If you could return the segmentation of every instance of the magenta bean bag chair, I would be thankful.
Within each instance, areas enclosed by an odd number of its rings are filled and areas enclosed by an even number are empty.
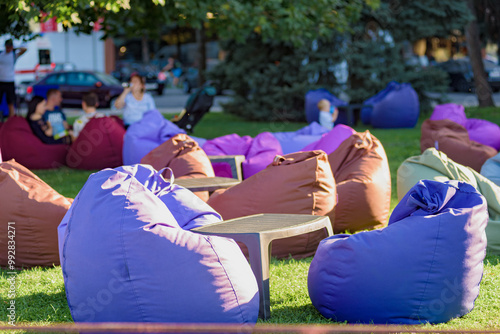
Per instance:
[[[466,128],[467,118],[463,107],[464,106],[452,103],[447,104],[437,105],[434,109],[432,114],[429,120],[437,120],[448,119]]]
[[[69,146],[61,144],[45,144],[33,133],[26,119],[20,116],[11,116],[0,129],[0,141],[2,148],[3,159],[7,161],[14,158],[18,163],[29,169],[50,169],[59,167],[65,165],[67,152]]]
[[[114,118],[110,117],[92,118],[85,126],[78,137],[72,144],[66,157],[66,163],[69,167],[73,168],[90,170],[119,167],[123,164],[122,158],[123,144],[123,140],[125,133],[125,128]]]
[[[140,163],[141,159],[152,150],[178,133],[187,133],[182,129],[181,129],[176,125],[163,117],[163,115],[157,110],[150,110],[144,114],[142,119],[139,121],[130,125],[125,134],[123,148],[123,164],[128,165]]]
[[[301,150],[304,151],[322,150],[328,154],[330,154],[337,149],[344,140],[348,138],[356,132],[355,130],[346,125],[338,124],[321,138],[317,141],[308,145]]]
[[[471,118],[467,120],[465,127],[468,131],[470,140],[478,142],[484,145],[487,145],[497,150],[500,150],[500,127],[496,124],[486,120]]]
[[[256,324],[259,306],[259,294],[256,280],[246,259],[233,239],[197,234],[188,229],[220,221],[220,217],[214,210],[188,190],[163,179],[161,174],[148,165],[134,165],[100,171],[91,175],[58,227],[59,247],[67,301],[74,322],[122,322],[213,323]]]
[[[271,163],[276,155],[282,155],[281,145],[278,140],[269,132],[262,132],[253,139],[249,136],[240,137],[239,135],[235,134],[228,135],[209,140],[202,147],[208,155],[244,155],[246,159],[242,164],[243,176],[246,179],[264,169]],[[231,177],[230,167],[225,163],[213,163],[215,176]]]

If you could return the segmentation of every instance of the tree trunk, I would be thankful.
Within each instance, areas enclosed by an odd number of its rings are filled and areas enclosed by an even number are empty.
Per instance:
[[[141,39],[142,58],[142,62],[145,64],[149,63],[149,54],[148,37],[146,33],[143,33]]]
[[[476,92],[480,107],[486,107],[495,106],[492,97],[492,90],[487,80],[487,76],[484,67],[481,54],[481,47],[474,3],[474,0],[468,0],[468,6],[474,18],[466,27],[466,37],[469,57],[473,72]]]
[[[206,43],[205,28],[203,22],[200,28],[196,30],[196,39],[198,46],[198,55],[197,59],[198,65],[198,77],[200,84],[200,86],[204,84],[205,82],[206,60]]]

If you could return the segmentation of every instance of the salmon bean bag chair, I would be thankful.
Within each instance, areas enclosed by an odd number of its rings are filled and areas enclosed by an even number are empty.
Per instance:
[[[68,151],[66,158],[66,163],[69,167],[74,168],[90,170],[98,170],[106,168],[112,168],[120,166],[123,164],[122,154],[125,131],[124,127],[114,118],[110,117],[103,117],[99,118],[94,118],[89,121],[82,130],[80,134],[72,144]]]
[[[244,179],[248,178],[267,167],[273,160],[276,155],[282,155],[281,145],[278,140],[269,132],[264,132],[259,134],[254,138],[247,136],[240,137],[238,134],[232,134],[205,141],[203,145],[203,150],[209,155],[244,155],[246,160],[242,162],[242,170]],[[215,175],[223,177],[231,177],[230,165],[226,163],[214,163],[214,167]]]
[[[45,144],[33,133],[26,119],[20,116],[11,116],[0,129],[0,142],[4,161],[14,159],[19,163],[29,169],[53,169],[65,165],[68,146],[61,144]]]
[[[150,164],[155,170],[160,170],[168,166],[177,179],[188,178],[215,177],[211,162],[206,154],[192,138],[185,134],[177,134],[150,152],[141,160],[141,164]],[[195,193],[204,201],[208,201],[208,191]],[[169,172],[165,171],[162,175],[167,176]]]
[[[74,322],[149,322],[254,324],[258,318],[259,298],[257,283],[249,265],[238,246],[232,239],[198,234],[188,231],[193,228],[220,221],[220,216],[201,200],[186,189],[165,180],[161,174],[148,165],[135,165],[112,169],[106,169],[91,175],[61,223],[58,230],[61,253],[61,262],[68,304]]]
[[[500,153],[487,160],[486,161],[481,168],[480,174],[482,175],[497,185],[500,186]]]
[[[403,324],[442,323],[470,312],[479,293],[486,247],[485,229],[488,222],[488,212],[485,198],[470,184],[453,180],[444,182],[422,180],[411,188],[394,210],[386,228],[352,235],[335,235],[322,241],[310,266],[308,278],[309,295],[313,304],[323,316],[339,322],[387,324]]]
[[[338,197],[338,202],[335,210],[328,215],[332,221],[335,233],[340,233],[346,231],[353,233],[361,230],[379,228],[387,225],[387,220],[389,216],[391,193],[391,179],[387,156],[381,142],[367,130],[362,133],[357,133],[344,140],[337,149],[327,156],[336,182]]]
[[[48,266],[59,265],[59,261],[57,241],[57,227],[70,206],[73,199],[66,198],[58,193],[29,170],[13,160],[0,163],[0,193],[2,197],[0,201],[0,266],[9,268],[9,245],[15,245],[14,259],[13,266],[19,268],[23,267]]]
[[[482,166],[486,160],[496,155],[497,151],[492,147],[470,140],[467,130],[462,126],[454,122],[446,119],[440,120],[425,120],[422,125],[421,130],[421,152],[424,152],[427,148],[433,147],[443,152],[453,160],[463,165],[468,166],[479,172]]]
[[[302,214],[317,215],[328,215],[335,207],[336,201],[335,182],[328,161],[327,156],[323,151],[296,152],[283,156],[277,156],[273,162],[265,169],[231,188],[218,190],[213,193],[207,203],[223,216],[224,220],[262,213]],[[322,230],[303,235],[272,241],[272,256],[280,258],[287,258],[291,255],[295,258],[301,258],[313,255],[320,240],[328,236],[325,231]]]
[[[500,255],[500,187],[472,169],[457,163],[451,159],[445,154],[432,148],[430,148],[421,155],[408,158],[402,164],[399,168],[397,174],[397,184],[398,198],[401,199],[408,190],[421,179],[427,179],[439,181],[456,180],[466,182],[474,186],[486,199],[488,207],[489,217],[489,221],[486,230],[488,241],[488,251],[493,254]]]
[[[126,165],[138,164],[144,156],[148,154],[152,150],[175,135],[181,133],[186,133],[185,131],[173,123],[163,117],[163,115],[157,110],[151,110],[146,112],[141,120],[130,125],[125,134],[123,148],[123,163]]]

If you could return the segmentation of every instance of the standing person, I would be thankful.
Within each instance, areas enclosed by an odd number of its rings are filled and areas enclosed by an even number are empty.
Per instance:
[[[79,135],[81,131],[90,120],[89,119],[102,117],[106,116],[101,112],[97,112],[98,102],[98,96],[94,93],[91,92],[84,95],[82,101],[82,108],[85,114],[81,116],[73,123],[73,140],[75,140]]]
[[[70,130],[69,124],[67,123],[65,114],[62,111],[60,107],[62,102],[62,96],[61,92],[57,89],[50,89],[47,91],[46,110],[42,118],[53,128],[53,136],[55,140],[62,138],[64,138],[65,143],[71,143],[71,137],[72,133]]]
[[[9,116],[13,116],[15,113],[14,104],[16,100],[15,85],[14,79],[15,75],[14,65],[18,57],[25,53],[27,50],[24,46],[14,50],[12,39],[5,40],[5,51],[0,52],[0,103],[3,98],[5,94],[9,110]]]
[[[148,111],[156,108],[155,103],[151,95],[145,92],[145,79],[137,73],[133,73],[129,81],[129,87],[125,88],[121,95],[115,100],[115,106],[118,110],[124,108],[123,117],[125,126],[127,127],[132,124],[142,119],[144,113]]]

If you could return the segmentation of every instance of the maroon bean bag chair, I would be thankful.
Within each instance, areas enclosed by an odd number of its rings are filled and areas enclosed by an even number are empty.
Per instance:
[[[428,148],[433,147],[444,153],[452,160],[462,165],[470,167],[478,172],[480,172],[482,166],[486,160],[494,156],[498,153],[495,149],[489,146],[470,140],[468,132],[466,128],[448,119],[434,120],[427,119],[423,123],[421,129],[421,149],[422,153]]]
[[[29,169],[46,169],[57,168],[65,164],[68,146],[60,144],[44,144],[32,131],[26,119],[20,116],[11,116],[0,129],[0,143],[4,161],[14,159],[20,164]]]
[[[282,156],[276,156],[272,164],[263,170],[229,189],[218,190],[212,194],[207,203],[219,213],[225,220],[260,213],[306,214],[315,215],[327,215],[335,208],[336,200],[335,181],[333,177],[326,153],[319,150],[293,153]],[[272,256],[280,258],[287,258],[290,254],[295,258],[301,258],[314,255],[319,242],[327,236],[326,231],[320,230],[303,235],[272,241]],[[239,245],[245,253],[246,247]]]
[[[154,149],[141,159],[141,164],[149,164],[158,171],[165,167],[169,167],[173,172],[174,176],[179,179],[186,178],[215,177],[211,162],[205,152],[192,138],[185,134],[178,134],[173,137]],[[206,202],[208,199],[208,192],[196,192],[195,194]],[[168,171],[164,171],[164,176],[169,178]]]
[[[367,130],[362,133],[356,133],[343,141],[337,149],[328,156],[329,160],[336,183],[338,198],[338,202],[334,212],[332,211],[329,215],[334,227],[334,233],[341,233],[345,231],[353,232],[364,230],[369,230],[386,226],[389,215],[391,194],[391,179],[387,156],[381,142]]]
[[[78,137],[72,144],[66,157],[66,163],[69,167],[73,168],[89,170],[98,170],[106,168],[114,168],[123,165],[122,153],[123,151],[123,140],[125,132],[124,128],[114,117],[91,118],[83,129]]]
[[[59,264],[58,241],[57,228],[70,206],[73,200],[63,197],[29,170],[15,161],[11,160],[0,164],[0,266],[9,268],[8,249],[9,241],[15,241],[15,267],[51,266]],[[8,238],[13,235],[13,239]]]

